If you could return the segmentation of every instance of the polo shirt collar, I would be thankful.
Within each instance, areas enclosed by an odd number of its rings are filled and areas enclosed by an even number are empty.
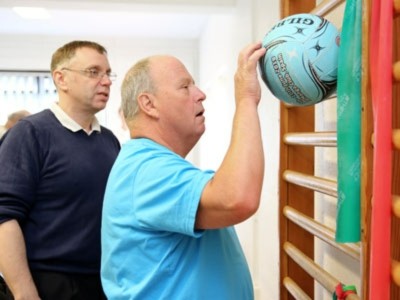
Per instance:
[[[76,132],[82,129],[85,133],[86,131],[80,125],[64,112],[58,104],[58,103],[54,102],[50,107],[50,109],[54,114],[55,116],[64,127],[72,131],[72,132]],[[95,115],[91,125],[91,131],[86,134],[90,135],[92,132],[96,131],[101,132],[101,128],[97,118],[96,119]]]

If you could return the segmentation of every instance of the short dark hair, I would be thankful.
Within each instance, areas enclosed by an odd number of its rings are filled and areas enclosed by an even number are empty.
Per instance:
[[[105,48],[101,45],[95,42],[83,40],[77,40],[68,43],[56,50],[52,56],[51,63],[51,72],[53,72],[58,66],[66,61],[70,60],[75,54],[76,50],[80,48],[90,48],[95,50],[102,54],[107,54],[107,52]]]

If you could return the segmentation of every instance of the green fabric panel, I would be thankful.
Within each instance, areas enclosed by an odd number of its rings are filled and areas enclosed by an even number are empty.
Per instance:
[[[362,6],[361,0],[347,0],[343,20],[341,36],[341,42],[339,50],[338,69],[337,98],[337,140],[338,162],[338,196],[336,241],[344,243],[360,241],[361,230],[360,205],[360,187],[361,153],[360,149],[361,145],[361,68]]]

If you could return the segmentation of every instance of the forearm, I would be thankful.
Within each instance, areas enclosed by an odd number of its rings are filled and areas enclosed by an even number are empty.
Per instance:
[[[0,269],[8,286],[13,294],[15,300],[29,299],[30,300],[39,299],[28,265],[26,255],[25,244],[21,229],[17,221],[11,220],[0,224],[0,243],[1,247],[0,256]]]
[[[232,199],[236,201],[246,201],[243,205],[255,208],[258,207],[263,181],[264,169],[264,156],[259,118],[257,110],[257,106],[253,103],[250,105],[243,103],[237,109],[234,117],[231,141],[228,151],[220,167],[217,172],[216,179],[221,181],[221,185],[229,195],[227,200]]]

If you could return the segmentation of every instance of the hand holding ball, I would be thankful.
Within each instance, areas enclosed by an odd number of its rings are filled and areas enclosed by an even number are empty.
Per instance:
[[[261,76],[264,82],[275,97],[291,105],[300,106],[312,105],[323,101],[336,91],[338,58],[340,38],[339,32],[334,25],[325,19],[311,14],[296,14],[288,17],[278,22],[265,36],[262,43],[267,50],[266,54],[260,59],[260,66]]]

